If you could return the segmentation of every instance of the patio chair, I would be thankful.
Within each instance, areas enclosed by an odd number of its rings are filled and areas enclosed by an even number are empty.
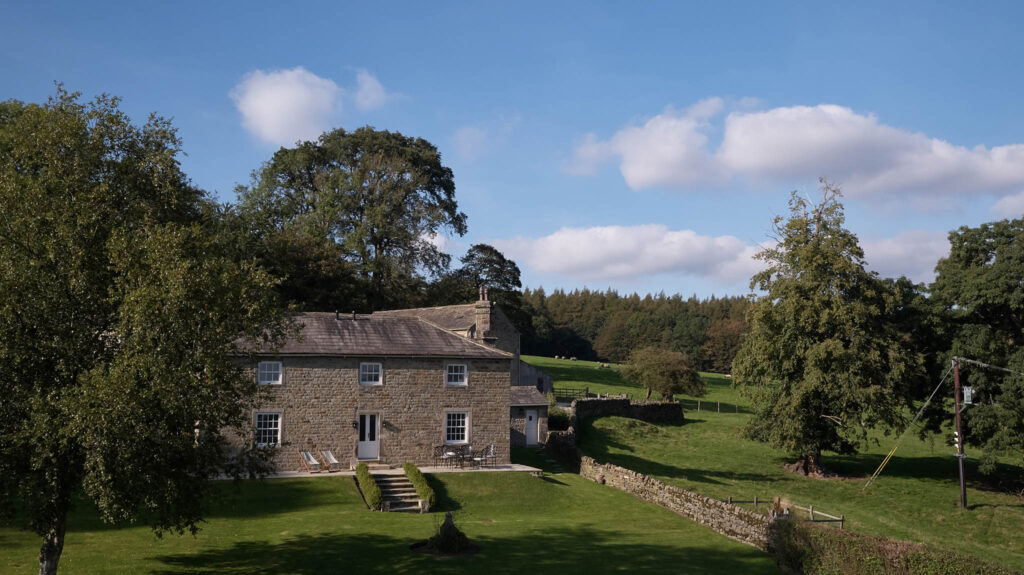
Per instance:
[[[440,454],[439,458],[442,464],[446,466],[453,466],[458,463],[460,456],[458,446],[447,445],[443,445],[436,448],[436,449]]]
[[[321,471],[321,463],[308,451],[300,451],[300,458],[306,471],[312,473],[316,473]]]
[[[325,467],[328,472],[341,471],[341,465],[330,450],[321,450],[320,453]]]
[[[480,452],[472,458],[473,463],[475,466],[486,465],[489,460],[492,467],[496,462],[495,444],[489,444],[484,450]]]

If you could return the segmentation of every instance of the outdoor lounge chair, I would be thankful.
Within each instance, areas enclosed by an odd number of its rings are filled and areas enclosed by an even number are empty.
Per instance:
[[[321,471],[321,463],[308,451],[300,451],[300,458],[304,467],[307,472],[314,473]]]
[[[321,450],[320,453],[327,472],[341,471],[341,465],[330,450]]]

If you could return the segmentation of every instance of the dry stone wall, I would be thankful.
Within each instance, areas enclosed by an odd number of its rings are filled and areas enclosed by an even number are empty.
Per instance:
[[[572,402],[572,409],[577,421],[599,417],[612,416],[626,417],[656,423],[663,423],[684,422],[684,417],[681,404],[674,402],[633,402],[628,399],[606,399],[595,398],[591,399],[577,399]]]
[[[488,360],[425,358],[284,357],[282,383],[268,388],[268,398],[253,412],[281,413],[281,446],[274,462],[280,471],[299,468],[299,451],[330,449],[344,465],[357,457],[358,430],[353,425],[361,414],[376,413],[379,418],[379,452],[381,462],[400,465],[406,462],[429,466],[433,461],[433,447],[445,443],[445,413],[452,411],[468,412],[468,442],[478,449],[494,443],[498,463],[509,463],[510,360]],[[359,385],[359,366],[360,362],[381,362],[384,374],[382,386]],[[444,380],[448,363],[467,364],[469,383],[465,386],[448,386]]]
[[[584,456],[580,458],[580,475],[598,483],[611,486],[644,500],[675,512],[731,538],[766,551],[772,550],[774,546],[775,521],[783,521],[765,515],[673,486],[643,474],[610,464],[600,464],[590,457]]]

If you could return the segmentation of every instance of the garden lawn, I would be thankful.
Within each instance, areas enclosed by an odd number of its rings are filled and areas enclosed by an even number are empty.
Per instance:
[[[369,512],[363,504],[352,477],[323,477],[242,482],[238,491],[227,482],[197,537],[168,535],[158,540],[147,527],[111,528],[99,523],[95,513],[84,504],[71,517],[60,573],[223,573],[254,574],[346,572],[359,573],[505,573],[532,572],[597,573],[620,572],[725,574],[779,572],[767,555],[749,546],[737,543],[661,508],[571,474],[547,474],[542,480],[525,473],[471,473],[428,476],[439,496],[440,508],[454,511],[457,524],[481,550],[476,556],[440,559],[411,552],[408,546],[433,534],[444,513],[421,515]],[[40,539],[29,532],[0,527],[0,573],[36,573]],[[518,450],[515,457],[525,462],[542,463],[535,452]]]

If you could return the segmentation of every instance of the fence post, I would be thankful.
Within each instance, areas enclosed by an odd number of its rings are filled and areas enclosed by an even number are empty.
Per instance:
[[[731,505],[732,503],[732,496],[729,496],[727,502],[727,503]]]
[[[717,403],[717,412],[719,413],[721,412],[720,407],[720,401],[715,403]]]
[[[758,503],[758,498],[755,494],[754,499],[754,506],[756,510]]]
[[[809,508],[810,520],[813,521],[814,521],[814,512],[813,505],[810,505]]]
[[[697,403],[697,411],[700,411],[701,403],[701,402],[698,398]]]
[[[840,529],[842,530],[844,528],[845,516],[846,515],[841,515],[840,522]]]

